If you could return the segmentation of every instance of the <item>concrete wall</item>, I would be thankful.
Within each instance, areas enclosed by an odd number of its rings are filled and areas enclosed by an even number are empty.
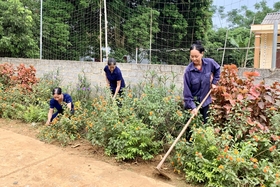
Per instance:
[[[63,81],[62,83],[65,87],[70,85],[74,87],[78,81],[78,74],[80,74],[84,71],[86,76],[90,81],[92,86],[97,85],[101,86],[105,86],[105,75],[103,69],[106,63],[102,62],[86,62],[74,61],[52,60],[26,59],[16,58],[0,58],[0,64],[7,63],[12,63],[15,67],[21,63],[25,64],[27,66],[32,65],[36,68],[37,72],[37,77],[42,77],[42,75],[50,72],[59,70],[59,76]],[[175,83],[178,88],[182,88],[183,76],[185,66],[173,65],[136,64],[122,63],[117,63],[117,66],[121,69],[122,73],[127,85],[134,85],[144,80],[148,72],[153,72],[159,75],[168,78],[168,84]],[[257,71],[262,75],[256,79],[258,80],[256,81],[265,80],[265,83],[269,85],[276,81],[280,82],[280,68],[273,71],[266,69],[240,68],[239,71],[239,76],[242,77],[244,71]]]

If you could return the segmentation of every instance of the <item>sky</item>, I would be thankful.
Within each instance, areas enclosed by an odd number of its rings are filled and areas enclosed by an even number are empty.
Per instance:
[[[254,6],[255,4],[260,2],[262,0],[213,0],[213,5],[217,6],[224,6],[225,8],[225,12],[227,12],[233,9],[238,9],[242,6],[244,6],[244,5],[248,7],[248,9],[253,10],[254,10]],[[213,22],[214,26],[221,27],[223,27],[225,24],[226,26],[226,20],[221,20],[217,14],[216,13],[213,17]],[[267,4],[267,6],[272,7],[274,3],[280,1],[278,0],[266,0]]]

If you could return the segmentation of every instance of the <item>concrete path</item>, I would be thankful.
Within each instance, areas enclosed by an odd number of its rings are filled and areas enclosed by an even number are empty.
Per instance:
[[[38,140],[9,131],[0,128],[0,187],[171,187],[172,185],[144,176],[138,174],[131,171],[121,169],[116,166],[113,166],[106,163],[95,160],[92,158],[83,157],[63,152],[60,148],[53,145],[46,144]]]

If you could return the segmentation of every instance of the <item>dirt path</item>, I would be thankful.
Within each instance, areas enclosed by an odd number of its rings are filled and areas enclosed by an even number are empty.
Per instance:
[[[29,125],[16,121],[8,121],[0,118],[0,187],[18,186],[23,187],[107,187],[111,186],[118,187],[169,187],[173,186],[180,187],[189,187],[183,180],[177,179],[181,177],[170,172],[171,181],[167,181],[155,175],[153,169],[157,164],[159,160],[155,160],[154,166],[149,163],[118,163],[112,158],[102,155],[102,151],[95,148],[84,140],[75,143],[71,146],[64,147],[53,145],[43,143],[35,138],[37,133],[35,128],[33,128]]]

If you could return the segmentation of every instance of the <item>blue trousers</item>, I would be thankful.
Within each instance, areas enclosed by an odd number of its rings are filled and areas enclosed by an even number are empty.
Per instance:
[[[55,117],[56,118],[59,113],[63,114],[63,109],[62,111],[58,111],[53,114],[51,119],[51,123]]]
[[[204,124],[208,123],[207,122],[207,119],[208,115],[209,105],[208,105],[204,107],[199,109],[200,114],[202,115]],[[192,133],[191,131],[191,127],[189,125],[186,130],[186,141],[189,141],[191,137]]]
[[[51,121],[52,122],[54,118],[56,118],[59,113],[63,114],[63,110],[55,112],[52,116]],[[74,108],[72,108],[71,111],[71,115],[74,115]]]

